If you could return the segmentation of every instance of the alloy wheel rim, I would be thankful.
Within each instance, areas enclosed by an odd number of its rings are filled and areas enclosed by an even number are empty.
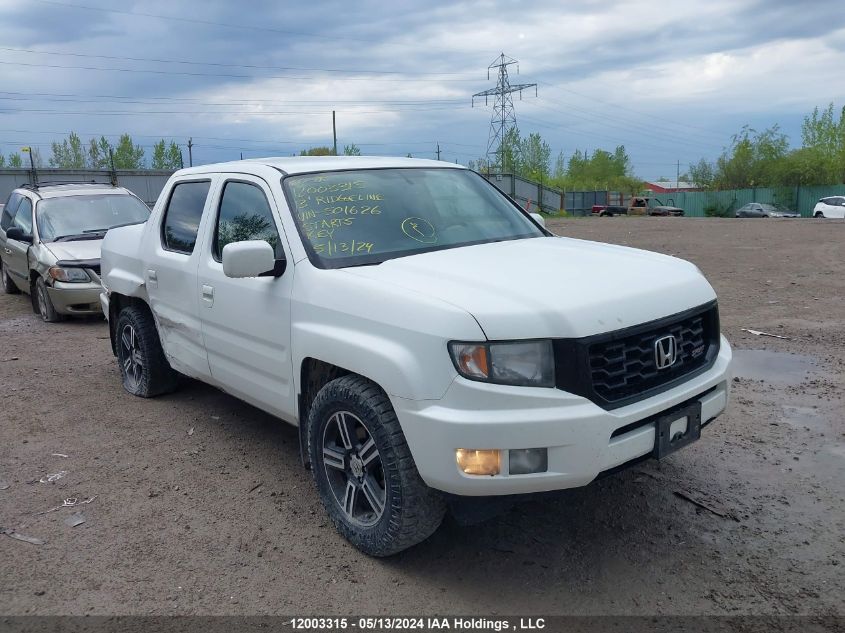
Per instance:
[[[132,325],[126,324],[120,334],[121,358],[121,362],[125,378],[131,388],[135,388],[140,384],[144,365],[144,361],[142,353],[140,349],[138,338]]]
[[[339,411],[331,415],[323,430],[322,445],[322,459],[329,486],[338,505],[347,520],[356,525],[367,527],[377,524],[383,515],[386,504],[386,491],[384,469],[375,441],[369,430],[359,417],[348,411]]]

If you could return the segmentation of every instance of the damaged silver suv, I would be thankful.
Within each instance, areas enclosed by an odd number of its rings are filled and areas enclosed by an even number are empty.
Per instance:
[[[68,183],[63,184],[25,185],[11,192],[0,217],[0,284],[7,294],[23,292],[31,295],[33,308],[46,322],[60,321],[67,315],[100,315],[100,249],[103,237],[110,228],[146,222],[150,209],[137,197],[125,188],[93,183]]]

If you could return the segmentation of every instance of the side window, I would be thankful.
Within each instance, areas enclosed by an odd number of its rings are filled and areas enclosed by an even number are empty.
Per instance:
[[[198,230],[203,211],[210,187],[210,181],[197,181],[193,182],[184,182],[176,184],[171,193],[165,213],[162,228],[162,238],[163,244],[166,249],[186,254],[192,254],[196,242]]]
[[[242,182],[230,181],[225,184],[219,210],[212,252],[215,261],[221,261],[223,248],[226,244],[249,240],[265,240],[273,246],[276,259],[284,259],[284,254],[278,232],[272,215],[270,206],[264,193],[258,186]]]
[[[12,219],[18,206],[23,198],[21,194],[12,192],[9,197],[2,212],[2,217],[0,217],[0,229],[5,231],[12,223]]]
[[[32,234],[32,226],[33,222],[32,217],[32,205],[29,198],[24,198],[19,205],[13,221],[12,226],[18,227],[22,230],[24,234]]]

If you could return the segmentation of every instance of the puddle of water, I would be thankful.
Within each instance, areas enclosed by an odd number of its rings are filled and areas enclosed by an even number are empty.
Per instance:
[[[830,425],[819,412],[818,410],[811,407],[805,406],[782,405],[784,414],[782,420],[795,427],[800,428],[807,428],[817,430],[826,431],[830,429]]]
[[[806,378],[808,373],[819,371],[814,358],[810,356],[764,350],[741,350],[733,349],[733,369],[734,375],[744,378],[789,384],[802,383]]]

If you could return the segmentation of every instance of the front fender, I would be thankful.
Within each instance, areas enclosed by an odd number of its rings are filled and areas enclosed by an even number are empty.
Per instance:
[[[317,270],[306,262],[298,264],[294,285],[291,320],[292,355],[295,369],[301,367],[304,358],[313,358],[361,375],[377,383],[389,395],[412,400],[434,400],[442,398],[457,374],[448,353],[447,345],[450,340],[485,340],[484,334],[477,322],[468,312],[448,303],[395,286],[348,274],[340,270]],[[294,370],[295,379],[299,382],[299,372]],[[303,385],[296,384],[301,394]]]

